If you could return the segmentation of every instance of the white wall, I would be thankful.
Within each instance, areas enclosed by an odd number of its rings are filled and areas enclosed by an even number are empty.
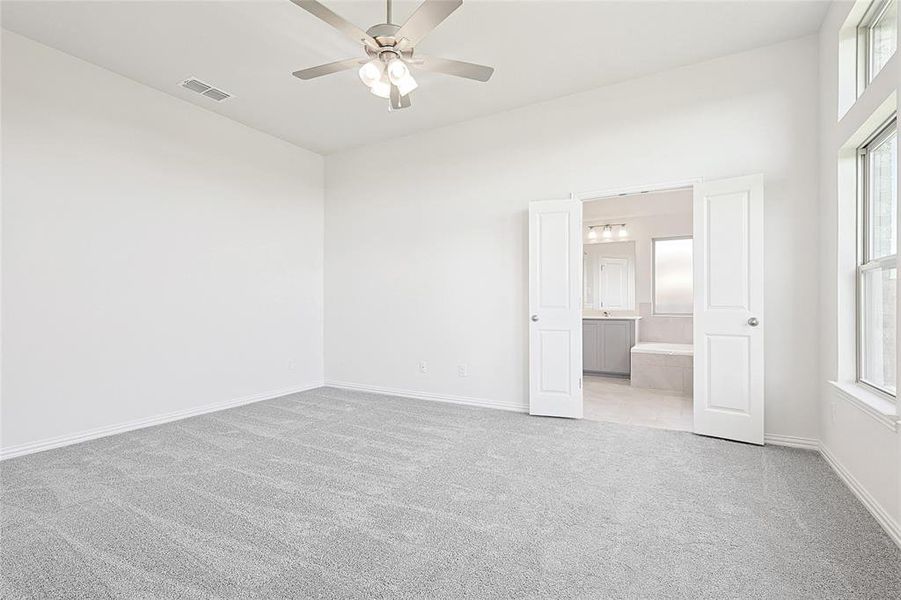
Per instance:
[[[817,252],[817,38],[812,36],[384,143],[329,156],[326,165],[326,379],[331,381],[399,391],[467,398],[498,406],[525,407],[527,395],[527,208],[529,200],[566,197],[571,193],[704,178],[711,179],[761,172],[766,176],[766,433],[814,438],[816,434]],[[469,364],[469,377],[457,377],[457,364]],[[427,373],[418,373],[418,361],[427,361]]]
[[[60,436],[70,436],[218,403],[273,395],[317,384],[322,379],[323,158],[4,30],[2,37],[3,218],[2,241],[3,300],[2,445],[5,454]]]
[[[820,365],[818,387],[820,439],[824,453],[901,545],[901,437],[889,418],[880,418],[851,395],[837,391],[830,381],[852,384],[855,377],[854,276],[856,233],[855,163],[854,149],[862,136],[884,118],[877,113],[891,110],[897,96],[901,62],[897,54],[861,97],[854,102],[853,73],[842,72],[842,80],[852,85],[851,89],[839,87],[840,30],[851,10],[859,14],[864,7],[837,3],[832,6],[820,31],[820,201],[817,212],[820,230]],[[842,45],[843,61],[853,66],[855,57],[853,45]],[[842,118],[838,119],[840,98]],[[853,42],[854,34],[844,37]]]

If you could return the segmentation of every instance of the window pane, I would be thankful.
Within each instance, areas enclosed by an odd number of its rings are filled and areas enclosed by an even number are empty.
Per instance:
[[[861,278],[862,299],[861,334],[861,379],[894,395],[896,388],[896,319],[897,269],[893,267],[884,269],[879,268],[862,271]]]
[[[691,314],[693,310],[692,247],[692,239],[654,240],[654,309],[657,314]]]
[[[870,42],[870,81],[888,61],[895,52],[897,43],[897,1],[892,0],[884,11],[871,26],[869,38]]]
[[[897,162],[896,155],[897,135],[893,132],[892,135],[868,150],[867,160],[869,193],[868,204],[868,222],[869,254],[867,260],[896,254],[896,242],[897,204],[896,200]]]

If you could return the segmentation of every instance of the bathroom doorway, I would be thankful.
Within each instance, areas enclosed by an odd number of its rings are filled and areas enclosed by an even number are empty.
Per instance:
[[[529,413],[533,415],[578,418],[585,416],[585,377],[605,377],[600,383],[623,386],[627,378],[630,390],[654,390],[691,397],[692,431],[698,434],[757,444],[764,444],[764,186],[761,174],[617,193],[574,194],[568,199],[530,201],[529,207],[529,314]],[[692,232],[668,230],[678,219],[677,214],[656,214],[662,223],[641,245],[635,239],[633,259],[627,246],[619,255],[598,254],[589,293],[582,281],[586,245],[623,243],[636,236],[642,216],[636,207],[645,198],[656,199],[668,193],[690,194]],[[609,211],[583,214],[593,201],[601,204],[631,195],[628,205],[615,207],[616,217]],[[614,264],[612,276],[600,271]],[[628,279],[630,259],[635,277]],[[693,274],[687,279],[684,274],[688,264]],[[645,413],[659,422],[652,409]]]
[[[693,274],[692,270],[693,192],[691,187],[678,188],[586,199],[583,203],[583,302],[582,306],[583,418],[659,428],[693,431]]]

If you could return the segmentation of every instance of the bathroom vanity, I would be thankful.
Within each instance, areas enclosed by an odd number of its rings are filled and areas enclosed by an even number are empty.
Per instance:
[[[641,318],[637,316],[633,317],[583,316],[583,372],[613,375],[629,376],[631,369],[631,348],[635,345],[637,337],[637,322]]]

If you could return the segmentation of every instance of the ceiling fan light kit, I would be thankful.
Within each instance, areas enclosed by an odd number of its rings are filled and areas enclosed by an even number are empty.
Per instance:
[[[495,70],[491,67],[448,59],[414,55],[415,45],[462,4],[463,0],[427,0],[400,26],[391,23],[392,0],[387,0],[387,23],[377,24],[364,31],[344,19],[316,0],[289,0],[356,41],[360,41],[367,58],[359,59],[352,58],[293,72],[294,76],[306,80],[354,68],[360,65],[358,73],[360,79],[370,90],[372,94],[389,100],[389,111],[411,107],[409,94],[419,86],[410,71],[410,66],[423,70],[447,74],[483,82],[488,81]]]
[[[373,84],[380,80],[384,69],[380,61],[374,60],[366,63],[360,68],[359,73],[360,79],[366,86],[371,88]]]
[[[391,85],[384,77],[374,82],[370,87],[370,90],[372,94],[380,98],[389,99],[391,91]]]

